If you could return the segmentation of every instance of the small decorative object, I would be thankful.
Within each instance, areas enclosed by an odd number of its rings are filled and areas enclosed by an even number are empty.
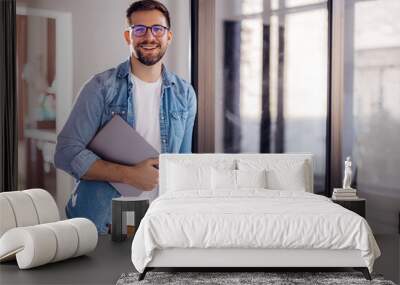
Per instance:
[[[352,171],[351,167],[352,165],[351,158],[347,156],[345,163],[345,167],[343,183],[342,188],[334,188],[332,196],[333,201],[334,200],[354,200],[358,199],[357,192],[357,190],[351,187],[352,179]]]
[[[351,170],[352,163],[350,157],[347,157],[345,163],[344,177],[343,182],[343,189],[351,189],[352,175],[352,168]]]

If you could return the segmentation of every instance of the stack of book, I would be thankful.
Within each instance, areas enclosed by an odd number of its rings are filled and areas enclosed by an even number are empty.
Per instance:
[[[339,188],[334,188],[333,194],[332,195],[332,199],[341,200],[349,200],[358,199],[357,192],[357,190],[352,188],[347,189]]]

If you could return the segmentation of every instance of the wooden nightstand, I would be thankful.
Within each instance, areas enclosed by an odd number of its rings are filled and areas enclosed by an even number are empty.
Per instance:
[[[346,200],[331,199],[333,202],[338,204],[345,208],[354,212],[365,218],[366,214],[366,199],[362,198],[356,198],[358,199]]]

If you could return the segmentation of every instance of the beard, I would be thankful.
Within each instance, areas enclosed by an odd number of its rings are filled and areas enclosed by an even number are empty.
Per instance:
[[[151,66],[155,64],[161,60],[164,55],[166,51],[166,47],[162,48],[160,44],[157,44],[157,46],[158,52],[153,54],[145,54],[142,50],[140,46],[142,45],[149,44],[155,44],[153,43],[142,43],[134,47],[135,54],[138,61],[147,66]]]

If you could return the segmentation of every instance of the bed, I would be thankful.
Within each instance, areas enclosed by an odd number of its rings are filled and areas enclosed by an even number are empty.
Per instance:
[[[369,226],[364,218],[334,203],[324,196],[313,194],[313,166],[311,154],[161,154],[160,159],[160,196],[151,204],[136,233],[132,245],[132,261],[136,269],[141,273],[140,280],[145,277],[146,272],[154,268],[189,267],[234,267],[239,268],[272,267],[351,267],[361,270],[366,278],[370,280],[374,261],[379,256],[380,252]]]

